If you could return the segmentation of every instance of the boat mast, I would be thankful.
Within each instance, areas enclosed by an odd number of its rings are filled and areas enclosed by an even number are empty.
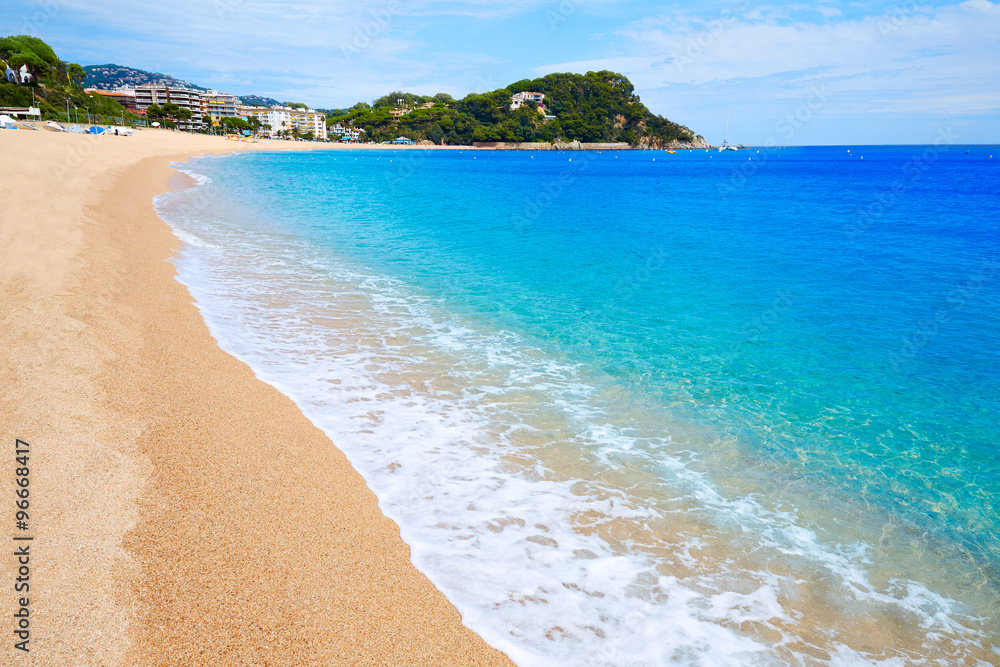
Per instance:
[[[728,127],[730,111],[730,105],[727,105],[727,115],[724,136],[723,147],[728,145],[727,139],[728,131]]]

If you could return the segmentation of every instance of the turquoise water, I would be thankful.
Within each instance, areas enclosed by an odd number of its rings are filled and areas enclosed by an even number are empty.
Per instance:
[[[204,158],[181,165],[203,185],[158,197],[157,207],[185,243],[177,268],[222,346],[293,398],[353,461],[413,549],[414,561],[458,607],[466,623],[521,664],[916,664],[1000,663],[1000,532],[998,432],[1000,365],[1000,147],[923,147],[828,147],[729,152],[509,152],[341,151]]]

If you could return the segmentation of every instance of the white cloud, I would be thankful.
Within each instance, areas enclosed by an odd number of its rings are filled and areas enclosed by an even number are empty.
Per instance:
[[[929,108],[959,110],[967,102],[970,113],[1000,108],[1000,86],[995,85],[1000,69],[1000,5],[983,0],[973,0],[934,11],[913,11],[852,20],[782,23],[771,18],[756,20],[731,15],[701,16],[680,15],[653,17],[618,30],[631,45],[632,54],[616,58],[555,64],[537,68],[538,72],[613,69],[629,75],[638,88],[652,89],[675,85],[718,85],[726,82],[768,79],[769,85],[800,90],[817,81],[833,81],[842,91],[863,90],[903,93],[914,99],[939,99]],[[882,110],[909,108],[904,101],[873,105]],[[780,8],[763,8],[773,18]]]
[[[536,72],[612,70],[627,74],[649,108],[698,131],[723,127],[726,105],[733,102],[735,131],[744,131],[745,140],[764,142],[789,115],[801,111],[818,88],[824,89],[826,100],[805,114],[808,118],[797,131],[794,142],[828,143],[865,127],[891,128],[883,140],[890,141],[893,121],[911,131],[960,118],[995,117],[1000,109],[1000,39],[1000,5],[986,0],[971,0],[934,9],[905,3],[884,14],[846,19],[830,12],[822,19],[816,19],[817,8],[798,5],[764,6],[740,13],[697,14],[681,10],[640,20],[618,29],[620,55],[536,67]],[[990,127],[983,120],[978,127]]]

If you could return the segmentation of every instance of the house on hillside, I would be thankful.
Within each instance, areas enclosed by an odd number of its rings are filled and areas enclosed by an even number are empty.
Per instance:
[[[31,82],[33,78],[26,65],[22,65],[17,71],[8,64],[5,71],[5,78],[7,82],[18,84],[26,84]]]
[[[528,100],[536,103],[540,109],[544,109],[544,102],[543,102],[545,95],[537,92],[526,91],[524,92],[516,93],[512,95],[510,109],[512,110],[516,110],[525,104]]]

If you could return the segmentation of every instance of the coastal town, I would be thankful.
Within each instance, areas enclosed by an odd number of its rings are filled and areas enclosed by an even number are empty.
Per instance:
[[[25,121],[52,131],[131,134],[138,128],[164,128],[183,132],[222,135],[239,141],[284,140],[376,145],[459,146],[523,150],[576,149],[668,149],[710,147],[699,134],[652,112],[641,103],[629,79],[617,72],[555,73],[535,79],[525,79],[491,91],[470,93],[458,100],[447,93],[426,94],[398,91],[338,109],[315,108],[308,104],[203,87],[166,74],[110,64],[84,66],[62,60],[48,44],[34,36],[23,35],[0,38],[0,116],[0,127],[24,127]]]
[[[85,88],[83,92],[88,95],[99,95],[117,102],[126,112],[140,118],[139,124],[159,128],[163,117],[163,110],[172,110],[175,128],[181,131],[199,132],[235,129],[237,133],[269,139],[291,138],[308,141],[337,141],[345,143],[365,143],[365,130],[342,122],[328,124],[326,114],[301,104],[265,106],[245,104],[239,96],[214,90],[202,91],[196,89],[159,83],[146,83],[130,88],[122,87],[112,90]],[[530,101],[548,121],[557,118],[545,110],[543,93],[527,91],[511,94],[510,110],[517,110]],[[11,83],[28,85],[33,79],[26,67],[16,70],[7,65],[5,79]],[[426,102],[411,108],[402,99],[390,113],[397,120],[415,109],[432,109],[436,103]],[[41,114],[37,107],[5,108],[9,116],[41,120]],[[405,136],[382,142],[398,145],[415,145],[415,141]]]

